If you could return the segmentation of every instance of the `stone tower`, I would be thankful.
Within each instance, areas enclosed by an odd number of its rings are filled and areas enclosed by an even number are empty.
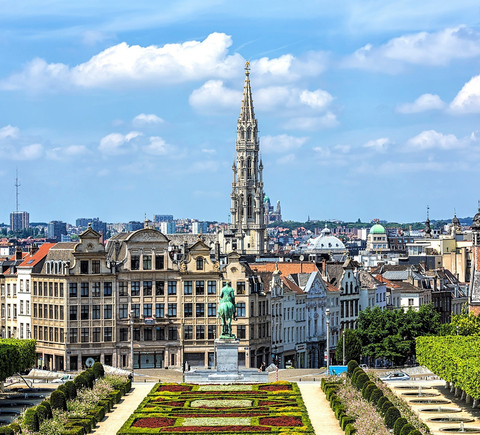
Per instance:
[[[233,175],[231,199],[231,222],[229,227],[232,237],[232,249],[236,249],[240,254],[263,254],[265,250],[265,243],[266,225],[264,217],[263,190],[263,181],[262,176],[263,166],[259,154],[259,145],[257,121],[255,118],[249,74],[250,76],[249,61],[245,68],[245,79],[241,111],[237,124],[236,157],[232,167]]]
[[[470,311],[476,315],[480,315],[480,200],[477,214],[474,216],[472,224],[472,261],[470,301]]]

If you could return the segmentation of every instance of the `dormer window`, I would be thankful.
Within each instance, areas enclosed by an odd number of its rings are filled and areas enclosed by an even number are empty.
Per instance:
[[[80,273],[83,274],[88,274],[89,272],[89,264],[88,260],[81,260],[80,263]]]
[[[196,262],[196,270],[203,270],[204,266],[204,262],[203,257],[197,257]]]

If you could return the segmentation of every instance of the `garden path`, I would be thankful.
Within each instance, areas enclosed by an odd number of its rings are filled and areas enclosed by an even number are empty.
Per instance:
[[[344,435],[334,414],[330,407],[325,395],[321,389],[319,382],[313,383],[302,382],[298,384],[313,427],[317,435],[323,434],[334,435]]]
[[[98,423],[96,427],[93,431],[94,434],[99,435],[115,435],[117,432],[153,387],[154,383],[135,382],[132,386],[132,390],[122,398],[121,402],[115,405],[112,412],[106,414],[106,416],[102,421]]]

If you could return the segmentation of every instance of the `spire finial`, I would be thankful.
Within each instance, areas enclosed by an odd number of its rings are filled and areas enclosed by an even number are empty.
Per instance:
[[[245,67],[246,75],[249,75],[250,71],[250,62],[247,60],[245,64]]]
[[[429,207],[427,204],[427,220],[429,220]]]

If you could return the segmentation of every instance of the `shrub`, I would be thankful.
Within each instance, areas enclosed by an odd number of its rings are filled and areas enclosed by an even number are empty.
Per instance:
[[[59,434],[61,435],[83,435],[84,433],[84,428],[80,426],[76,426],[69,429],[66,429]]]
[[[85,376],[87,380],[87,384],[88,388],[92,389],[95,381],[95,375],[91,367],[90,369],[85,370],[84,375]]]
[[[370,397],[371,397],[372,392],[376,390],[378,388],[374,385],[376,384],[371,383],[373,384],[367,386],[364,393],[364,397],[367,401],[371,401]]]
[[[14,431],[11,427],[11,425],[8,426],[0,427],[0,434],[3,434],[14,435],[15,432]]]
[[[74,382],[73,381],[69,381],[65,383],[65,385],[68,399],[71,400],[75,399],[77,396],[77,388]]]
[[[355,368],[359,367],[358,362],[354,360],[350,360],[347,365],[347,376],[351,377],[353,374],[353,370],[354,372]]]
[[[46,408],[48,417],[46,418],[50,419],[53,418],[53,415],[51,406],[49,401],[48,400],[44,400],[39,404]]]
[[[375,386],[375,384],[371,381],[367,381],[363,386],[361,391],[363,399],[364,398],[366,398],[365,395],[366,395],[366,391],[369,386]]]
[[[408,422],[407,418],[401,417],[397,419],[394,425],[394,435],[400,435],[401,430],[405,424],[406,425]]]
[[[356,379],[359,374],[364,373],[364,372],[360,367],[356,367],[353,371],[351,379],[353,385],[354,384],[355,384]]]
[[[93,416],[96,420],[98,422],[100,422],[105,417],[106,411],[104,407],[102,406],[96,406],[95,408],[89,411],[89,414]]]
[[[387,397],[382,395],[382,397],[380,397],[376,404],[378,410],[381,410],[383,405],[386,402],[384,401],[388,401],[388,399]]]
[[[390,429],[393,429],[396,421],[398,419],[402,416],[399,410],[394,406],[390,406],[387,410],[385,414],[385,419],[384,419],[386,427]]]
[[[18,434],[22,433],[21,427],[20,427],[19,423],[15,422],[12,422],[8,427],[13,430],[13,433]]]
[[[412,424],[408,423],[405,425],[404,425],[400,432],[400,435],[409,435],[411,431],[415,430],[415,428]]]
[[[393,404],[387,399],[383,404],[381,408],[380,413],[384,418],[389,408],[393,406]]]
[[[345,428],[345,435],[352,435],[356,433],[356,431],[353,424],[351,423],[349,423]]]
[[[24,422],[28,430],[32,432],[37,432],[39,429],[39,421],[37,413],[35,408],[30,408],[28,409],[27,409],[24,415]]]
[[[84,373],[80,373],[79,375],[75,377],[74,382],[75,385],[78,391],[79,390],[85,388],[87,388],[88,384],[88,381]]]
[[[105,372],[103,366],[100,362],[95,362],[93,365],[92,369],[96,379],[102,378],[104,376]]]
[[[348,424],[352,424],[355,423],[355,419],[346,415],[344,415],[341,420],[341,426],[342,430],[346,430],[345,429]]]
[[[371,393],[370,396],[369,400],[375,405],[377,405],[380,398],[384,396],[383,392],[378,388],[374,388]]]
[[[365,383],[369,381],[369,379],[368,375],[363,372],[362,373],[358,375],[355,382],[355,387],[356,385],[357,389],[361,391]]]
[[[36,407],[37,417],[38,415],[39,424],[40,424],[45,420],[49,418],[48,415],[48,411],[46,407],[40,404]]]
[[[64,393],[58,390],[56,390],[52,392],[50,396],[50,400],[51,408],[54,409],[67,410],[66,398]]]
[[[119,390],[115,390],[111,392],[110,391],[109,395],[114,398],[114,402],[115,404],[120,402],[122,395],[120,391]]]
[[[422,433],[417,429],[412,430],[414,431],[409,432],[409,434],[407,435],[422,435]]]
[[[57,387],[58,392],[59,391],[60,391],[65,394],[66,398],[68,398],[67,388],[66,388],[65,384],[62,384]]]

